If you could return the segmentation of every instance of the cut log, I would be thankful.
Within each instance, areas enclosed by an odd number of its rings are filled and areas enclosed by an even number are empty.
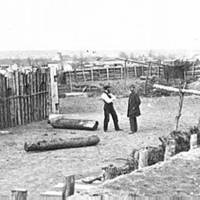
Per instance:
[[[59,115],[53,115],[49,117],[49,122],[54,128],[69,129],[87,130],[96,130],[98,126],[98,121],[92,120],[74,119],[68,119],[66,115],[62,115],[58,114]]]
[[[11,191],[12,195],[12,200],[27,200],[27,190],[23,189],[15,189]]]
[[[59,149],[66,148],[74,148],[81,147],[90,146],[98,144],[100,140],[98,136],[94,135],[87,137],[70,138],[68,139],[64,139],[58,138],[60,139],[45,140],[39,141],[35,143],[31,142],[25,142],[24,147],[25,151],[42,151]]]
[[[192,134],[190,140],[190,149],[194,149],[197,148],[197,134]]]

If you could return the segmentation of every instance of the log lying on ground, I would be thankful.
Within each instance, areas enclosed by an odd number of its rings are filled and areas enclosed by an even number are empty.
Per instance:
[[[59,149],[66,148],[73,148],[90,146],[98,144],[100,140],[98,136],[94,135],[87,137],[83,137],[64,139],[60,138],[56,139],[46,140],[39,141],[34,143],[35,142],[26,142],[24,145],[25,152],[26,151],[42,151]]]
[[[88,130],[96,130],[98,127],[98,121],[92,120],[74,119],[68,119],[66,115],[62,115],[58,114],[59,115],[54,115],[49,117],[49,121],[51,125],[55,128],[68,129]]]

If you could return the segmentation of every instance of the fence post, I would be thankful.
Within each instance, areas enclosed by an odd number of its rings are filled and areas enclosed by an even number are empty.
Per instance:
[[[194,149],[197,148],[197,144],[198,146],[197,141],[197,134],[192,134],[190,138],[190,149]]]
[[[135,77],[138,77],[137,72],[137,67],[138,66],[134,65]]]
[[[121,75],[121,79],[123,79],[123,67],[122,65],[120,69]]]
[[[65,179],[65,184],[63,188],[62,195],[62,200],[66,200],[66,197],[70,196],[74,194],[75,186],[75,176],[73,175],[69,175],[71,176],[67,176]]]
[[[23,189],[15,189],[11,191],[12,195],[12,200],[27,200],[27,190]]]
[[[148,166],[148,151],[146,148],[139,151],[139,156],[138,169],[140,169],[144,167]]]
[[[51,112],[54,113],[59,113],[59,109],[58,105],[59,107],[58,91],[57,76],[57,69],[56,71],[57,67],[56,64],[49,64],[48,66],[50,69],[50,76],[51,90],[50,88],[51,92],[50,91],[51,95]]]
[[[92,82],[94,79],[93,72],[93,68],[91,68],[91,78]]]
[[[106,70],[107,76],[107,80],[109,80],[109,67],[107,67]]]
[[[170,157],[174,156],[176,152],[175,153],[176,149],[176,141],[174,139],[170,139],[167,144],[165,149],[164,160],[165,161],[169,160],[170,158]]]
[[[82,68],[82,71],[84,82],[86,82],[86,80],[84,68]]]

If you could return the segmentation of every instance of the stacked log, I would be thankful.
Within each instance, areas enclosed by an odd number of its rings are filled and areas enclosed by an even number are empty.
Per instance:
[[[64,139],[61,138],[48,140],[43,140],[35,142],[25,142],[24,147],[25,151],[42,151],[59,149],[66,148],[74,148],[81,147],[90,146],[98,144],[100,140],[98,136],[94,135],[87,137],[83,137]]]

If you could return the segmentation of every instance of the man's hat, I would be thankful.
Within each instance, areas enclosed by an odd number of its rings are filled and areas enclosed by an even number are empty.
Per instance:
[[[102,88],[105,90],[106,90],[112,87],[109,85],[107,85]]]
[[[131,88],[135,88],[135,86],[136,85],[132,84],[128,87]]]

